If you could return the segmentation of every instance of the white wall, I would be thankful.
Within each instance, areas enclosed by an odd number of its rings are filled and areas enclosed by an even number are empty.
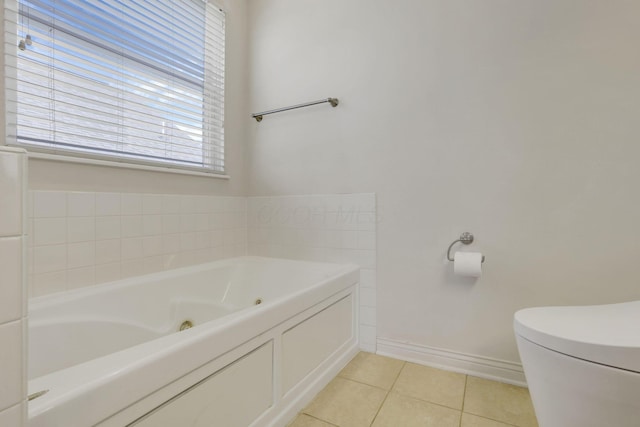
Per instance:
[[[44,190],[158,193],[170,193],[222,195],[242,195],[246,194],[245,169],[245,144],[247,123],[250,119],[247,115],[246,73],[247,65],[247,55],[246,0],[218,0],[217,3],[227,12],[225,111],[225,142],[227,173],[231,176],[231,180],[226,180],[169,173],[143,171],[33,159],[29,160],[29,188],[35,190]],[[0,106],[0,116],[4,117],[4,101]],[[0,57],[0,68],[4,66]]]
[[[640,243],[634,235],[640,212],[638,197],[640,143],[640,49],[639,2],[627,0],[393,0],[253,0],[249,3],[250,105],[252,112],[327,97],[338,97],[342,103],[335,110],[327,104],[266,117],[262,123],[249,123],[248,191],[251,196],[351,192],[376,192],[378,207],[378,338],[515,362],[519,361],[511,327],[512,315],[519,308],[538,305],[606,303],[640,298],[636,267]],[[487,258],[483,277],[476,283],[453,276],[450,263],[444,261],[446,247],[464,231],[475,232],[476,242],[466,250],[482,250]]]

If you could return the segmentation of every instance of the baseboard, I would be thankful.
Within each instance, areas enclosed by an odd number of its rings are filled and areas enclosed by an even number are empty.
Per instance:
[[[461,373],[506,383],[526,387],[526,381],[521,364],[517,363],[430,347],[422,345],[383,338],[377,338],[377,354],[437,368]]]

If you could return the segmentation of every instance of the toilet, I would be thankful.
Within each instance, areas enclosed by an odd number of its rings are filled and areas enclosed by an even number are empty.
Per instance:
[[[518,311],[514,317],[514,328],[518,347],[534,407],[540,427],[640,427],[640,300],[626,303],[591,306],[529,308]]]

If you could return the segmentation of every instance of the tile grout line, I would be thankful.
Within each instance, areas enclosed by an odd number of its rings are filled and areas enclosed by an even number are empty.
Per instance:
[[[386,392],[386,394],[377,411],[370,424],[370,426],[372,426],[388,398],[396,383],[401,373],[405,367],[407,362],[405,361],[404,360],[401,368],[396,376],[396,377],[391,385],[391,387]]]
[[[467,390],[468,381],[469,375],[465,375],[465,387],[463,397],[463,401],[462,414],[467,413],[474,416],[485,419],[493,421],[510,426],[511,427],[518,427],[517,425],[508,423],[507,422],[488,417],[483,415],[475,414],[471,412],[465,412],[464,407],[464,406]],[[461,416],[460,427],[462,427],[462,418]]]
[[[463,400],[461,410],[461,414],[460,418],[459,427],[462,427],[462,420],[464,412],[465,400],[466,396],[468,379],[468,375],[465,375],[465,383],[463,393]]]
[[[301,414],[303,414],[307,416],[322,422],[328,424],[333,427],[339,427],[339,426],[328,421],[317,417],[300,411],[294,420]]]
[[[333,379],[338,378],[340,378],[346,380],[371,387],[381,390],[385,391],[385,392],[390,390],[391,389],[388,390],[382,387],[374,385],[361,381],[355,379],[340,375],[338,375]]]
[[[400,392],[396,391],[397,394],[404,397],[437,406],[458,411],[462,413],[464,405],[464,398],[466,390],[467,375],[465,374],[465,386],[463,392],[463,403],[462,408],[453,407],[441,403],[433,402],[433,401],[407,394],[404,394]],[[398,380],[400,373],[399,373],[394,382],[392,388]],[[400,372],[403,370],[407,363],[413,363],[405,361],[403,367]],[[445,371],[438,368],[433,368],[445,372],[453,372],[451,371]],[[423,366],[422,364],[417,366]]]

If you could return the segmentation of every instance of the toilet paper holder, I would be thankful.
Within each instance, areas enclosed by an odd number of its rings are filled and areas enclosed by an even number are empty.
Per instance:
[[[466,245],[470,244],[474,241],[474,237],[472,233],[468,232],[463,232],[460,236],[460,238],[452,242],[449,246],[447,252],[447,260],[453,262],[454,260],[455,259],[451,257],[450,252],[453,246],[457,243],[462,243]],[[482,257],[482,263],[484,263],[485,259],[484,254]]]

